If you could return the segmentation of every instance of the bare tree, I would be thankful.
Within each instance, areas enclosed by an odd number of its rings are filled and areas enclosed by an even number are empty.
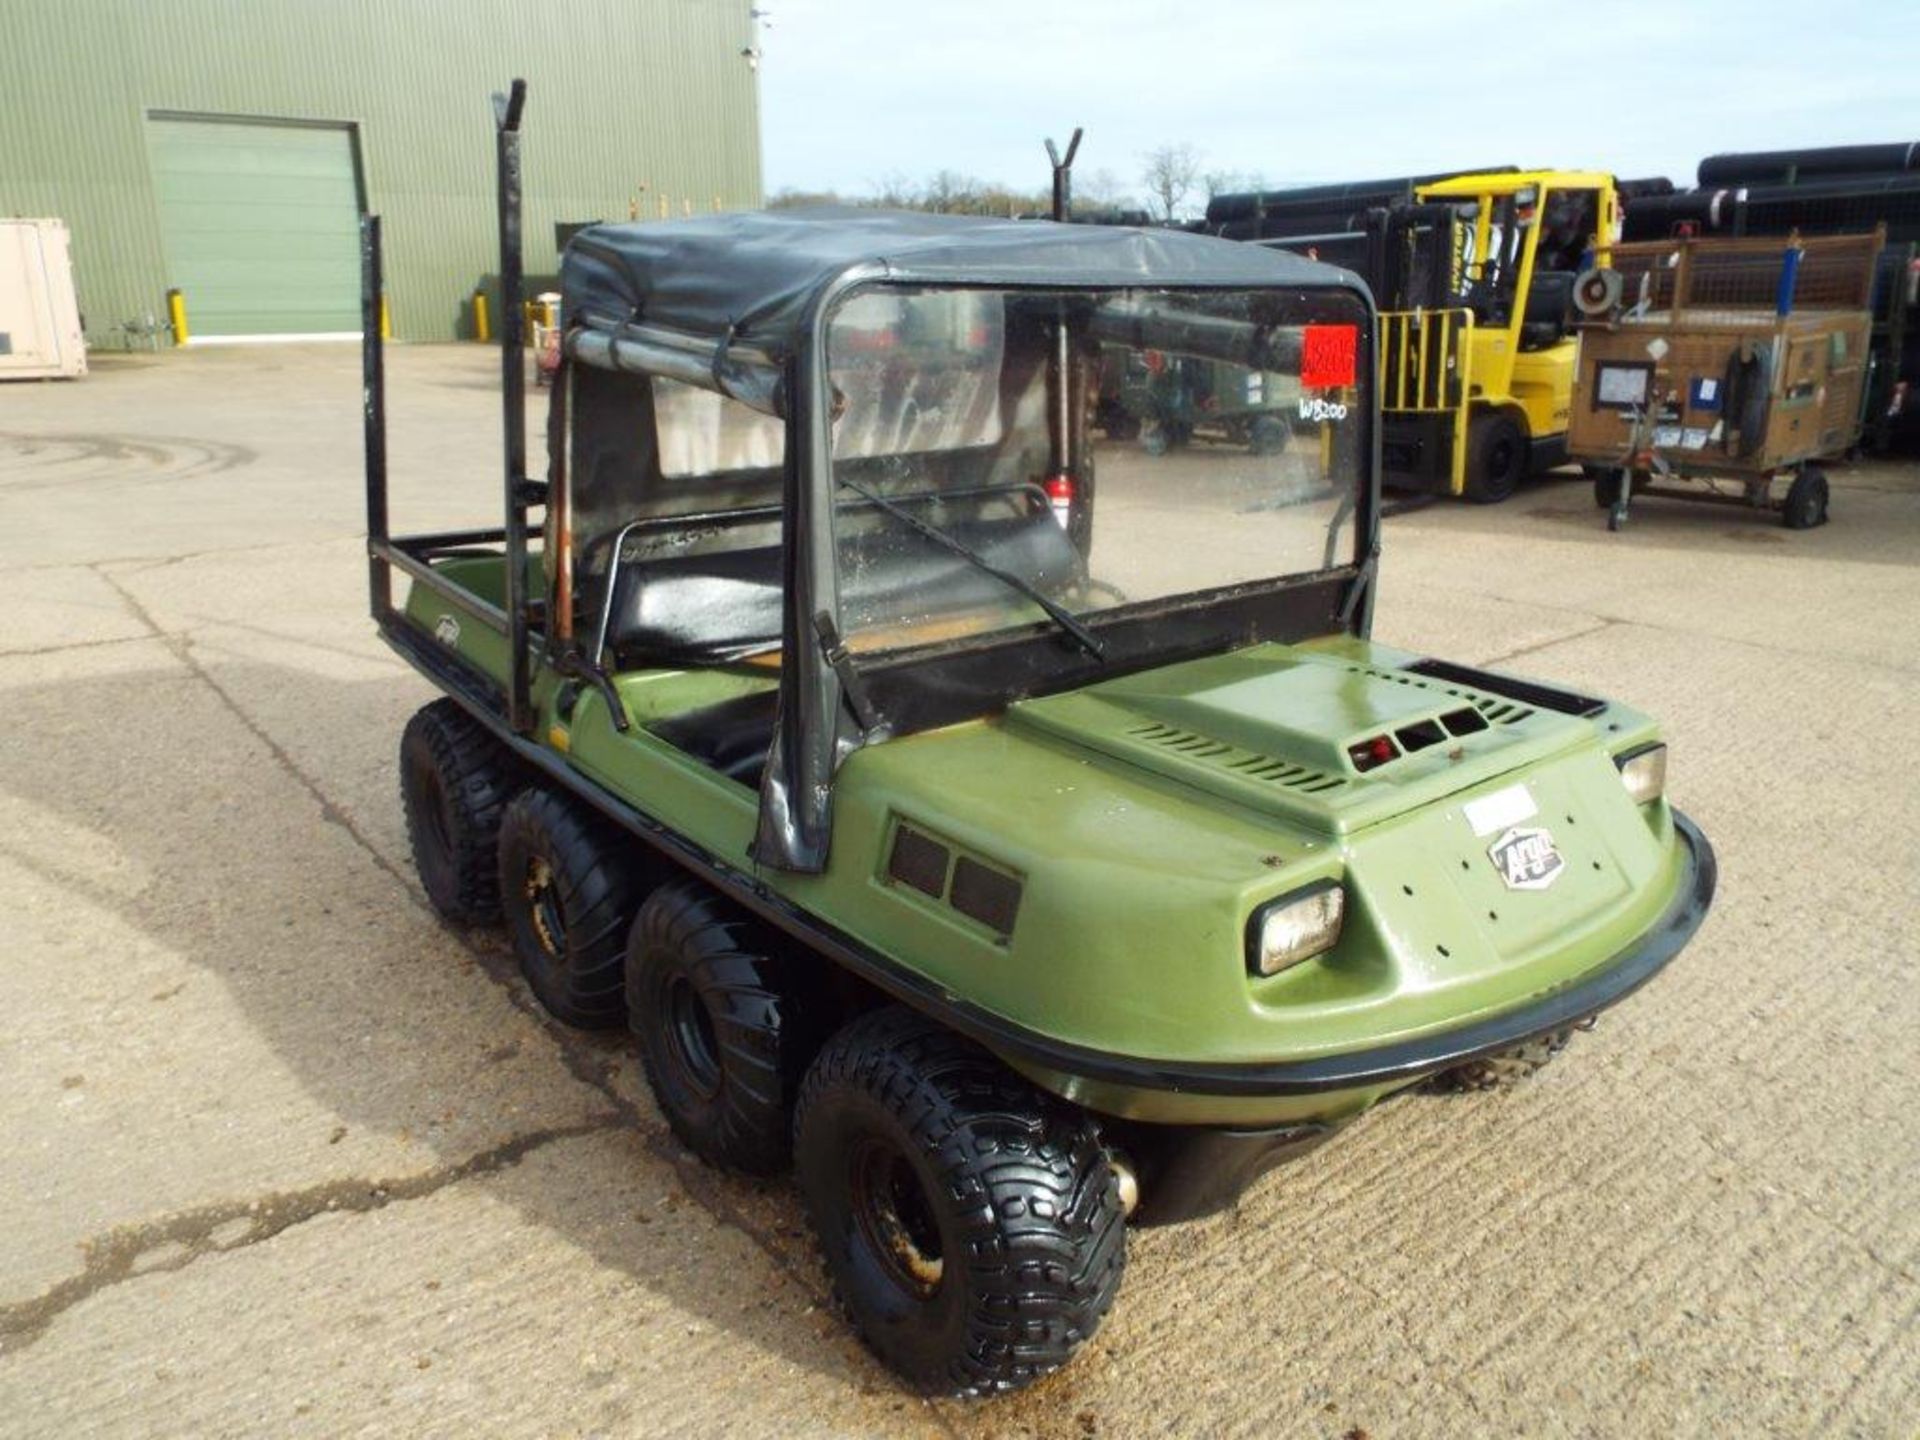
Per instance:
[[[1085,177],[1075,174],[1075,198],[1093,209],[1116,209],[1137,208],[1137,203],[1127,191],[1125,183],[1112,169],[1103,168],[1093,171]]]
[[[900,172],[893,170],[876,182],[871,182],[872,198],[861,203],[892,209],[905,209],[918,208],[920,204],[920,194],[909,179]]]
[[[1175,219],[1188,195],[1193,191],[1199,178],[1200,156],[1189,143],[1159,147],[1145,155],[1141,179],[1150,199],[1160,209],[1162,218],[1169,221]]]
[[[766,199],[766,208],[771,210],[825,206],[838,206],[848,203],[839,193],[830,190],[818,191],[786,187],[773,192]]]
[[[870,182],[868,191],[845,194],[832,190],[813,190],[789,187],[774,191],[767,199],[767,209],[833,205],[999,216],[1037,215],[1045,212],[1050,199],[1044,192],[1013,189],[950,170],[942,170],[920,183],[897,171]]]
[[[952,170],[942,169],[932,176],[921,191],[920,208],[938,212],[967,214],[980,213],[982,208],[982,192],[987,188],[978,180]]]

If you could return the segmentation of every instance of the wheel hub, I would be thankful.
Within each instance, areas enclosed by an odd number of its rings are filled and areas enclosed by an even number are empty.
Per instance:
[[[712,1099],[718,1094],[721,1082],[721,1070],[711,1016],[704,1001],[693,983],[683,975],[676,975],[668,984],[665,1009],[673,1059],[688,1083],[706,1099]]]
[[[547,954],[557,959],[564,954],[565,924],[550,866],[542,857],[529,858],[523,889],[536,939]]]
[[[854,1214],[863,1236],[896,1284],[917,1298],[928,1299],[939,1290],[944,1274],[944,1261],[938,1228],[917,1174],[904,1154],[890,1144],[874,1141],[864,1146],[854,1159],[852,1193]]]

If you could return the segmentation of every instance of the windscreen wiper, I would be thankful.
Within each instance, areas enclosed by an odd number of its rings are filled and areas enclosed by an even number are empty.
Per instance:
[[[839,483],[928,540],[959,557],[1018,592],[1042,609],[1051,620],[1093,658],[1104,660],[1105,643],[1070,611],[1053,600],[1021,576],[998,567],[959,540],[916,516],[893,500],[869,490],[848,478],[840,477]]]

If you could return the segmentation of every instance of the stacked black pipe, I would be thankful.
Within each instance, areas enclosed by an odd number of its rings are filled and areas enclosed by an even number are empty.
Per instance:
[[[1426,175],[1213,195],[1206,209],[1204,227],[1208,232],[1240,240],[1285,240],[1352,233],[1362,228],[1366,211],[1411,202],[1415,187],[1470,171],[1457,169]],[[1489,166],[1471,173],[1511,173],[1515,166]]]
[[[1699,162],[1697,188],[1683,192],[1622,189],[1626,202],[1625,239],[1656,240],[1679,234],[1765,235],[1861,233],[1885,223],[1890,246],[1920,243],[1920,142],[1713,155]]]

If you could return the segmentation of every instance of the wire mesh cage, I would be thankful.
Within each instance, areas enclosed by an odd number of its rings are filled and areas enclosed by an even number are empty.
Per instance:
[[[1691,238],[1618,244],[1610,250],[1610,267],[1622,275],[1626,319],[1638,323],[1682,323],[1771,324],[1777,317],[1803,310],[1866,310],[1872,302],[1876,265],[1884,243],[1884,230],[1877,228],[1868,234],[1805,238]]]

